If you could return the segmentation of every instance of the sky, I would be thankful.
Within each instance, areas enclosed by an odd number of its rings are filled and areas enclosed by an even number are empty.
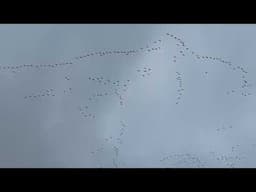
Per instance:
[[[256,107],[255,71],[256,25],[247,24],[0,24],[0,87],[1,91],[0,104],[0,167],[79,168],[202,168],[213,168],[222,167],[239,168],[256,167],[256,128],[255,123]]]

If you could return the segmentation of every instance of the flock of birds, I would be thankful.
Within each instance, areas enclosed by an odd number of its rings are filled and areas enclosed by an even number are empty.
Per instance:
[[[86,99],[85,104],[78,107],[78,110],[82,118],[89,119],[94,119],[98,116],[93,109],[95,104],[100,100],[112,98],[117,98],[120,107],[123,107],[125,103],[125,94],[132,83],[131,79],[124,80],[107,78],[103,75],[95,76],[92,75],[87,77],[87,81],[100,87],[100,91],[92,92],[90,96]],[[163,39],[159,39],[152,42],[150,47],[149,45],[135,49],[125,50],[109,50],[90,52],[70,59],[70,61],[62,62],[54,64],[28,64],[13,66],[12,65],[0,66],[0,71],[14,72],[15,73],[27,69],[34,69],[38,70],[49,69],[57,69],[61,67],[77,65],[77,61],[83,61],[90,58],[113,56],[133,56],[137,54],[143,54],[156,53],[162,48],[164,41]],[[210,64],[221,64],[227,68],[231,72],[235,73],[241,77],[241,84],[235,89],[228,90],[225,94],[229,95],[237,93],[245,97],[253,94],[248,90],[252,86],[247,77],[248,72],[240,65],[236,65],[231,62],[218,57],[202,55],[196,52],[186,45],[182,39],[170,33],[166,33],[165,36],[169,40],[173,40],[178,51],[177,54],[172,57],[172,62],[177,63],[182,57],[190,56],[201,62],[207,62]],[[90,153],[94,156],[109,149],[105,147],[109,145],[113,153],[112,162],[112,166],[116,168],[120,166],[119,156],[123,142],[123,137],[127,127],[124,121],[120,121],[120,126],[119,135],[115,137],[111,135],[111,136],[105,138],[103,143],[97,148]],[[161,159],[160,162],[168,166],[181,167],[195,167],[199,168],[206,167],[207,163],[203,161],[199,157],[194,154],[187,153],[185,154],[175,154],[175,153]],[[229,155],[222,154],[220,155],[215,152],[211,152],[211,153],[217,161],[224,163],[224,166],[231,167],[236,167],[236,162],[241,160],[241,158],[238,154],[234,154],[238,146],[234,146]],[[25,95],[23,99],[30,100],[56,96],[56,90],[52,89],[41,90],[38,93]],[[178,84],[177,93],[176,104],[180,103],[184,93],[183,80],[183,73],[176,71],[176,79]],[[152,75],[152,67],[144,66],[136,69],[134,73],[143,78]],[[216,129],[218,132],[233,128],[232,124]],[[63,94],[72,93],[72,87],[63,90]],[[67,81],[71,80],[71,76],[67,75],[63,77]],[[209,71],[205,71],[204,74],[208,75]]]
[[[150,76],[152,71],[152,69],[147,67],[142,67],[144,68],[137,69],[137,72],[143,77]]]
[[[226,153],[222,153],[210,152],[210,154],[218,163],[219,164],[224,167],[233,168],[237,167],[237,163],[238,164],[245,158],[243,154],[239,151],[240,145],[241,144],[237,144],[232,146],[230,152]]]
[[[48,64],[26,64],[13,66],[13,65],[0,66],[0,71],[5,72],[11,72],[15,73],[20,72],[23,70],[36,69],[38,70],[43,69],[47,69],[52,68],[50,69],[55,69],[65,66],[69,66],[75,64],[72,62],[60,62],[62,63]]]
[[[183,80],[182,82],[182,76],[180,72],[176,72],[176,77],[177,75],[176,79],[178,82],[178,86],[177,93],[178,95],[176,100],[176,104],[180,104],[179,103],[183,95],[184,90],[185,91],[183,87],[183,82],[182,84]]]
[[[103,91],[92,94],[88,99],[91,103],[91,101],[96,101],[100,98],[111,96],[115,96],[118,97],[119,101],[119,104],[122,106],[124,103],[124,98],[122,94],[123,93],[127,91],[129,86],[131,82],[129,79],[125,81],[117,80],[113,80],[105,78],[104,79],[101,75],[100,77],[89,77],[88,79],[93,82],[97,83],[104,86],[104,88],[107,87],[109,91]]]
[[[227,68],[231,72],[235,73],[240,76],[240,81],[241,83],[239,87],[238,85],[235,91],[235,89],[229,90],[225,93],[228,95],[235,94],[235,93],[240,94],[240,95],[245,97],[247,96],[251,96],[252,94],[249,90],[249,88],[253,86],[252,85],[247,78],[248,72],[243,66],[234,64],[230,61],[228,61],[220,57],[216,57],[212,56],[202,55],[196,52],[186,45],[184,41],[176,36],[172,34],[168,33],[166,33],[166,37],[167,36],[176,42],[176,45],[178,50],[178,54],[182,57],[189,55],[196,59],[198,61],[210,64],[221,64]],[[175,54],[173,57],[173,62],[176,63],[179,58]],[[206,70],[203,74],[207,75],[210,73]]]
[[[169,167],[186,168],[186,167],[195,168],[206,168],[210,166],[206,158],[204,156],[204,159],[202,158],[198,155],[191,153],[182,153],[184,154],[177,153],[173,153],[160,159],[160,162]],[[215,160],[215,161],[219,167],[235,168],[245,157],[244,156],[240,151],[239,149],[241,144],[237,144],[232,146],[230,151],[225,153],[220,153],[212,151],[208,153],[210,154],[207,156],[213,159],[211,160]]]
[[[79,110],[81,115],[85,118],[93,118],[94,119],[95,118],[95,114],[93,114],[89,111],[88,110],[88,106],[83,106],[81,107],[80,105]]]
[[[37,93],[31,94],[24,96],[24,99],[27,100],[33,101],[46,98],[55,97],[57,94],[55,89],[49,88],[51,89],[45,89],[41,90]],[[70,94],[72,94],[72,88],[70,87],[68,88],[63,90],[63,92],[65,95]]]
[[[217,128],[216,131],[220,132],[228,130],[233,129],[233,126],[231,125],[226,126],[228,125],[222,125],[222,127]]]
[[[161,159],[160,162],[167,164],[169,166],[180,168],[188,167],[193,168],[202,168],[206,167],[206,162],[202,161],[197,155],[189,153],[182,154],[176,153],[169,155]]]
[[[104,154],[104,152],[108,152],[110,149],[112,156],[110,156],[112,164],[113,167],[118,168],[121,164],[122,163],[120,159],[119,158],[121,147],[122,147],[124,134],[126,130],[127,126],[125,122],[124,121],[120,121],[120,128],[118,134],[114,136],[112,135],[108,137],[104,138],[104,142],[94,150],[90,152],[92,153],[91,154],[95,159],[95,156],[100,154]],[[102,166],[103,165],[99,166],[102,167]]]
[[[55,90],[53,89],[45,89],[47,90],[42,90],[35,94],[31,94],[24,96],[24,99],[28,99],[32,100],[48,97],[55,97],[56,95]]]
[[[161,49],[161,45],[159,43],[163,42],[160,39],[156,41],[153,41],[153,46],[146,45],[145,47],[141,47],[137,49],[125,50],[111,50],[97,51],[83,54],[83,55],[73,57],[68,61],[56,63],[46,64],[32,64],[12,65],[0,65],[0,72],[14,72],[12,73],[20,72],[23,70],[35,69],[36,70],[57,69],[61,67],[67,66],[71,66],[76,64],[76,61],[80,61],[94,57],[119,56],[133,56],[137,54],[144,53],[151,53],[159,51]]]

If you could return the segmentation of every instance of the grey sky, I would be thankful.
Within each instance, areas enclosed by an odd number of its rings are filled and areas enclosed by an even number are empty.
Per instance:
[[[1,90],[0,129],[0,167],[256,167],[255,113],[256,99],[255,55],[256,45],[256,25],[194,25],[182,24],[158,25],[128,24],[47,25],[1,25],[0,26],[0,86]]]

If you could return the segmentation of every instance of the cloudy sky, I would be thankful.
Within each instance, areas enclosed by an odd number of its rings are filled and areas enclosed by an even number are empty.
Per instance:
[[[256,167],[256,119],[255,58],[256,42],[256,25],[225,25],[165,24],[157,25],[132,24],[36,25],[7,25],[1,24],[0,29],[0,87],[1,91],[0,104],[0,167],[114,167],[198,167]]]

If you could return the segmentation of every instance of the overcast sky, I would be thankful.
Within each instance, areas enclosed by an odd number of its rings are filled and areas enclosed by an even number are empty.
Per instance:
[[[256,167],[256,107],[255,71],[256,25],[192,25],[184,24],[156,25],[131,24],[38,25],[10,25],[0,24],[0,87],[1,91],[0,104],[0,167],[151,167]]]

